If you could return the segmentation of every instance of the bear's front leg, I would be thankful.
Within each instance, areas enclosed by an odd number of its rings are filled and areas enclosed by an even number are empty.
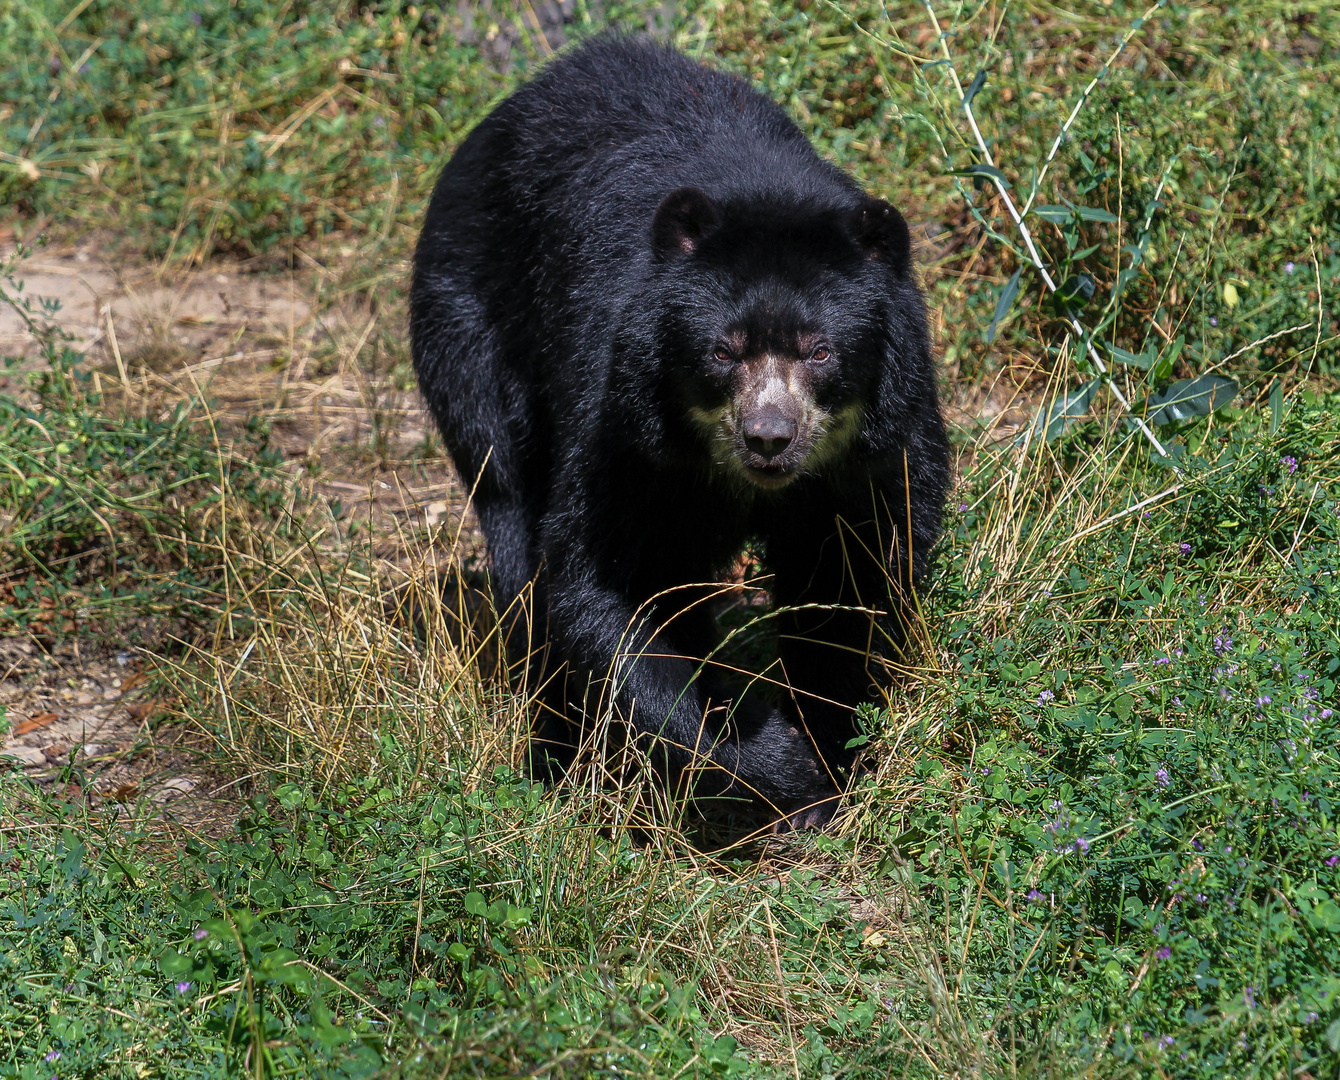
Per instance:
[[[856,754],[848,745],[858,733],[854,714],[859,703],[878,701],[877,685],[885,676],[874,657],[899,657],[916,610],[912,582],[924,558],[914,551],[908,559],[908,527],[892,515],[847,507],[813,514],[807,528],[789,528],[768,538],[768,563],[774,574],[774,601],[778,609],[779,657],[798,717],[823,759],[841,783]],[[879,500],[881,505],[900,505],[891,498]]]
[[[830,815],[838,794],[803,731],[772,709],[756,705],[743,707],[728,717],[726,708],[707,708],[700,677],[703,661],[674,640],[673,625],[661,630],[665,617],[609,584],[596,559],[578,545],[568,544],[547,553],[550,626],[556,649],[576,668],[606,681],[615,710],[655,752],[675,785],[691,770],[697,795],[745,797],[763,801],[783,816],[808,825],[807,809],[817,804],[828,808],[823,819]]]

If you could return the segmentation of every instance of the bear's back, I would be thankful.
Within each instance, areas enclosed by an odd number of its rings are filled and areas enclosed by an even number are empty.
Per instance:
[[[676,187],[696,186],[718,201],[744,200],[829,207],[855,205],[861,196],[854,182],[819,158],[805,137],[781,108],[737,77],[707,68],[660,44],[619,35],[601,35],[548,64],[536,79],[517,90],[477,127],[443,171],[441,201],[458,209],[470,202],[489,219],[488,246],[494,257],[510,247],[527,252],[552,272],[573,256],[588,265],[563,267],[561,272],[584,277],[610,261],[644,257],[651,215],[663,197]],[[446,204],[431,211],[426,230],[452,229]]]
[[[643,231],[661,197],[678,186],[698,186],[716,200],[757,199],[785,202],[846,202],[857,194],[848,178],[818,158],[807,139],[780,107],[736,76],[707,68],[668,48],[642,39],[609,36],[598,38],[557,61],[499,110],[498,120],[511,128],[517,169],[507,179],[519,190],[528,189],[540,204],[571,206],[584,216],[602,205],[628,210]]]

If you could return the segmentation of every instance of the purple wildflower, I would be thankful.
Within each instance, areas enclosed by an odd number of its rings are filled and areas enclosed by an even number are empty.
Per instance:
[[[1319,1018],[1319,1014],[1313,1010],[1304,1015],[1303,1022],[1306,1026],[1316,1022]]]
[[[1320,712],[1321,719],[1326,720],[1330,719],[1333,714],[1333,710],[1329,708],[1323,708]]]
[[[1081,854],[1087,854],[1090,847],[1090,841],[1083,837],[1076,837],[1072,844],[1073,850]]]
[[[958,507],[958,512],[962,513],[967,511],[969,508],[969,504],[965,503],[960,503]]]
[[[191,989],[193,984],[189,981],[180,981],[176,983],[176,992],[180,995],[186,995]]]
[[[1155,774],[1155,782],[1161,788],[1166,788],[1170,783],[1170,775],[1167,767],[1161,765]]]
[[[190,16],[192,23],[199,25],[203,22],[200,12],[192,12]]]
[[[1295,457],[1288,455],[1283,455],[1280,460],[1282,464],[1286,467],[1288,473],[1291,475],[1297,471],[1297,461]]]
[[[1260,707],[1264,707],[1264,706],[1272,703],[1272,698],[1268,695],[1259,695],[1256,700],[1256,704]]]
[[[1197,903],[1204,905],[1208,900],[1208,896],[1203,893],[1197,893],[1194,898]]]
[[[1042,902],[1046,899],[1043,893],[1036,889],[1031,889],[1025,898],[1030,902],[1035,903]]]
[[[45,1063],[53,1063],[61,1058],[61,1051],[53,1049],[46,1054],[43,1059]]]
[[[1175,1040],[1173,1035],[1169,1034],[1161,1037],[1159,1041],[1159,1046],[1165,1049],[1171,1047]]]
[[[1286,274],[1292,275],[1295,270],[1295,263],[1291,260],[1284,263],[1284,270]]]
[[[1155,666],[1161,666],[1170,665],[1172,662],[1171,658],[1167,657],[1158,657],[1153,662]]]
[[[1211,326],[1216,327],[1218,326],[1218,320],[1216,316],[1211,316],[1209,321]]]
[[[194,931],[193,936],[196,941],[201,941],[208,937],[209,933],[207,929],[200,927]]]
[[[1054,693],[1050,690],[1044,689],[1039,694],[1037,700],[1037,705],[1042,706],[1053,701],[1055,697]]]
[[[1327,866],[1333,868],[1340,864],[1340,855],[1332,855],[1325,861]]]
[[[1233,640],[1226,632],[1215,636],[1213,647],[1216,655],[1223,656],[1233,648]]]
[[[1155,953],[1156,960],[1168,960],[1171,956],[1171,947],[1165,944],[1157,949]]]
[[[1255,995],[1256,988],[1252,985],[1245,986],[1243,992],[1244,1001],[1249,1009],[1255,1009],[1257,1006]]]
[[[1189,542],[1180,542],[1178,546],[1180,553],[1184,555],[1190,555],[1192,548]]]

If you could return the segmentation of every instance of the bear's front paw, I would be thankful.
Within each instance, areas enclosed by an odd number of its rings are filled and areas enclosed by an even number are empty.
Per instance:
[[[834,790],[829,794],[825,795],[780,817],[773,823],[771,831],[776,835],[808,829],[823,829],[831,822],[836,813],[841,797],[840,793]]]
[[[783,815],[783,820],[791,822],[794,829],[821,826],[833,817],[840,797],[840,791],[805,731],[780,715],[774,714],[739,744],[737,776]]]

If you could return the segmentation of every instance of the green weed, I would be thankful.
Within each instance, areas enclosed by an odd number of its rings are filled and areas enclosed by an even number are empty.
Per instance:
[[[1021,564],[1009,593],[1023,602],[1004,622],[982,624],[980,599],[992,589],[989,564],[945,577],[945,601],[968,616],[945,621],[952,682],[947,692],[965,742],[951,755],[922,752],[915,769],[928,786],[889,841],[909,859],[908,871],[932,896],[962,945],[964,990],[988,1006],[998,1035],[1110,1071],[1183,1076],[1272,1075],[1299,1067],[1322,1074],[1334,1054],[1336,940],[1330,919],[1340,860],[1335,823],[1336,682],[1340,667],[1340,594],[1335,585],[1340,434],[1330,404],[1300,402],[1271,439],[1268,416],[1243,416],[1219,438],[1205,432],[1179,491],[1066,548],[1062,561]],[[973,542],[996,511],[999,487],[964,511],[954,540]],[[1023,518],[1024,542],[1037,519]]]

